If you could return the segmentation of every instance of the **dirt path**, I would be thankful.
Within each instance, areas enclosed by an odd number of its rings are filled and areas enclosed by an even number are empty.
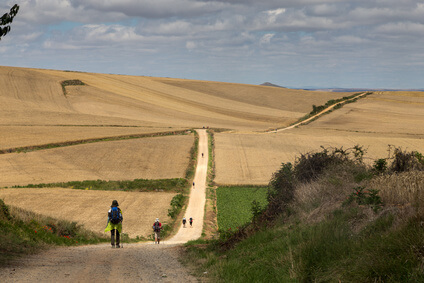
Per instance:
[[[337,103],[330,106],[313,116],[308,118],[308,119],[302,121],[287,127],[271,131],[267,132],[270,133],[274,133],[283,131],[291,129],[307,123],[321,115],[331,110],[335,107],[339,105],[355,99],[357,99],[367,94],[367,92],[364,92],[354,97]]]
[[[0,269],[0,278],[5,282],[108,282],[112,281],[125,282],[197,282],[196,278],[190,275],[188,271],[178,262],[178,254],[179,244],[200,237],[202,232],[205,200],[205,192],[208,158],[208,143],[206,130],[198,130],[199,138],[199,148],[198,163],[194,180],[195,186],[192,190],[185,218],[194,217],[193,228],[189,224],[184,228],[180,228],[178,232],[174,237],[160,245],[149,244],[126,244],[120,249],[111,249],[109,244],[52,249],[42,253],[24,258],[7,267]]]

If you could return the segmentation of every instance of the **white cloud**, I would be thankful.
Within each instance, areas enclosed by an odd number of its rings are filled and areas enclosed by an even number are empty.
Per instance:
[[[267,34],[266,34],[263,36],[262,37],[260,40],[260,44],[270,44],[271,40],[275,35],[276,34],[269,33]]]
[[[339,66],[338,62],[348,62],[353,67],[373,55],[374,67],[386,62],[385,69],[395,70],[405,62],[406,52],[413,55],[417,66],[422,66],[424,37],[424,3],[420,0],[274,0],[255,1],[251,0],[19,0],[21,8],[13,23],[11,33],[0,42],[0,59],[2,63],[27,65],[38,60],[43,67],[46,60],[36,58],[51,58],[50,62],[66,62],[73,65],[70,54],[78,54],[83,62],[85,57],[91,62],[88,68],[100,64],[105,55],[111,62],[116,57],[127,56],[132,59],[122,65],[120,61],[115,64],[118,73],[123,73],[127,70],[137,70],[139,63],[134,62],[134,58],[144,58],[144,68],[166,72],[171,69],[177,70],[184,60],[190,60],[193,67],[198,64],[203,73],[227,74],[228,79],[236,73],[242,78],[242,72],[231,72],[231,66],[241,66],[257,57],[258,65],[270,65],[266,69],[284,73],[282,66],[297,70],[300,78],[302,70],[309,73],[308,66]],[[208,63],[213,66],[223,64],[228,65],[228,71],[202,68]],[[12,60],[5,50],[16,50],[15,55],[21,57],[22,61]],[[55,60],[53,54],[68,54]],[[0,8],[7,10],[8,5],[1,3]],[[10,6],[17,1],[7,0]],[[164,65],[154,65],[158,60]],[[302,61],[305,66],[300,66],[297,61]],[[153,62],[151,66],[146,66],[149,61]],[[162,54],[156,58],[151,55]],[[30,57],[29,53],[38,55]]]

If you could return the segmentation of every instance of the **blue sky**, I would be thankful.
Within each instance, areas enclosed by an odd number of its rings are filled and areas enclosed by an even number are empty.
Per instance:
[[[6,13],[16,2],[21,8],[13,23],[11,32],[0,41],[0,65],[107,73],[182,78],[254,84],[270,82],[283,86],[292,87],[401,88],[424,88],[424,2],[412,0],[357,0],[353,1],[331,0],[144,0],[0,0],[0,14]]]

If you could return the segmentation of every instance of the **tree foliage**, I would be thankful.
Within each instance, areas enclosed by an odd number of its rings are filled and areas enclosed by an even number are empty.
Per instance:
[[[17,14],[19,10],[19,5],[16,4],[11,8],[9,13],[5,13],[0,19],[0,39],[10,32],[10,25],[13,21],[14,18]]]

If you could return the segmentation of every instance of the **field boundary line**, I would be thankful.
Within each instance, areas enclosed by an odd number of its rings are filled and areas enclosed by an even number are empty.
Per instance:
[[[296,123],[290,126],[279,129],[266,131],[268,132],[265,133],[275,133],[295,128],[296,127],[303,125],[312,121],[318,118],[324,114],[332,110],[337,106],[341,106],[347,103],[358,99],[359,98],[372,94],[372,92],[363,92],[353,97],[336,103],[329,106],[323,110],[316,114],[302,121]]]
[[[134,139],[140,138],[155,137],[177,135],[181,135],[188,132],[186,131],[192,131],[189,129],[185,129],[187,130],[182,130],[165,132],[149,133],[129,135],[123,135],[97,138],[83,139],[71,141],[52,143],[45,144],[32,146],[19,147],[0,150],[0,154],[4,154],[20,152],[26,152],[47,149],[77,145],[84,144],[99,142],[112,141]]]

